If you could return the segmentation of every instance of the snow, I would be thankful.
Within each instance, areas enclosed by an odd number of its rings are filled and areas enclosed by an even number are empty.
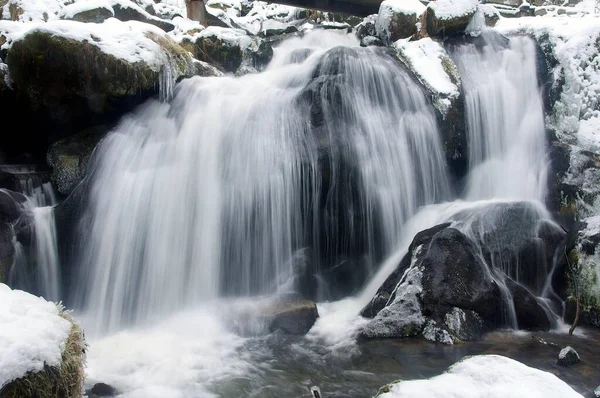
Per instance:
[[[59,316],[59,311],[56,305],[41,298],[19,290],[12,290],[4,284],[0,284],[0,338],[0,389],[9,382],[23,376],[29,371],[41,371],[45,364],[52,366],[59,366],[61,362],[61,355],[72,326],[70,322]]]
[[[450,101],[459,97],[459,90],[457,85],[453,83],[448,71],[444,67],[443,62],[447,62],[447,65],[453,65],[448,54],[440,43],[429,38],[424,38],[417,41],[410,41],[407,39],[398,40],[394,45],[409,65],[407,65],[410,69],[416,73],[418,78],[428,89],[434,93],[437,98],[435,106],[440,110],[444,115],[450,106]],[[458,73],[453,77],[458,78]]]
[[[578,359],[579,357],[579,356],[575,350],[572,347],[568,346],[567,346],[560,351],[559,355],[559,359],[566,359],[567,355],[570,353],[571,353],[575,354]]]
[[[226,28],[214,26],[210,26],[198,34],[198,37],[203,38],[213,37],[218,39],[222,41],[226,44],[232,46],[239,46],[242,48],[248,48],[252,44],[252,40],[246,33],[246,32],[240,29]]]
[[[465,29],[465,33],[473,37],[478,37],[485,28],[486,27],[485,14],[485,10],[478,6],[477,10],[470,20],[469,23]]]
[[[389,392],[380,394],[378,398],[418,398],[422,397],[437,398],[519,398],[523,397],[534,398],[581,398],[582,396],[553,374],[529,367],[517,361],[498,355],[481,355],[468,357],[453,365],[443,374],[430,379],[402,381],[392,385]]]
[[[440,20],[449,20],[469,15],[473,15],[476,11],[479,0],[437,0],[429,2],[428,7],[435,12],[435,17]]]
[[[68,0],[9,0],[4,7],[2,17],[9,20],[11,19],[10,10],[11,6],[20,9],[22,13],[18,18],[19,21],[24,22],[43,22],[56,19],[58,18],[58,14],[64,5],[70,1]]]
[[[380,37],[390,37],[394,17],[398,15],[414,15],[417,19],[427,8],[418,0],[386,0],[381,3],[375,23],[376,31]]]
[[[32,24],[31,28],[20,32],[13,36],[13,43],[23,39],[29,34],[36,32],[44,32],[74,40],[87,42],[97,47],[102,51],[130,63],[143,62],[150,66],[154,70],[158,71],[164,63],[163,53],[160,45],[147,37],[148,34],[154,34],[158,36],[165,36],[165,32],[158,28],[151,25],[135,21],[122,22],[114,18],[110,18],[101,24],[96,24],[57,20],[42,24]]]
[[[63,8],[59,15],[63,19],[72,19],[77,14],[91,10],[98,9],[105,9],[109,11],[113,15],[115,14],[112,7],[114,3],[118,3],[118,1],[102,0],[90,0],[82,1],[80,0]]]

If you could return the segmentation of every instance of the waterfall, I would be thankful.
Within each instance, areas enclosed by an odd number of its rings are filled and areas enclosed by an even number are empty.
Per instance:
[[[460,71],[465,93],[469,154],[469,175],[466,199],[473,200],[492,198],[501,198],[543,201],[545,197],[547,166],[545,129],[543,107],[537,76],[536,49],[533,39],[525,37],[506,38],[496,34],[483,32],[477,44],[459,45],[450,49]]]
[[[287,42],[276,50],[274,61],[265,72],[238,78],[191,78],[179,84],[170,103],[150,102],[128,117],[104,140],[91,161],[89,185],[82,227],[81,279],[78,287],[80,303],[98,329],[113,329],[224,295],[270,294],[284,286],[297,286],[298,274],[313,274],[344,261],[345,252],[357,253],[368,274],[377,260],[395,248],[403,223],[421,206],[447,198],[449,191],[436,119],[423,91],[386,51],[358,47],[358,42],[349,35],[332,32],[317,32]]]

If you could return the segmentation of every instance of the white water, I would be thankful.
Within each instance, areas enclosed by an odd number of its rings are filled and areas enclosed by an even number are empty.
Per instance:
[[[294,274],[292,259],[305,242],[298,238],[306,234],[305,202],[318,198],[317,170],[319,145],[338,139],[337,132],[343,130],[342,144],[331,155],[335,161],[350,154],[358,166],[363,197],[359,202],[370,223],[382,225],[385,251],[391,254],[358,296],[319,306],[321,316],[298,350],[311,351],[311,343],[318,355],[353,355],[355,331],[365,322],[357,315],[399,263],[416,233],[466,213],[511,200],[541,201],[544,197],[545,167],[543,116],[537,90],[533,47],[527,39],[511,39],[511,48],[500,53],[489,51],[482,57],[471,48],[461,48],[456,55],[465,83],[470,136],[470,171],[465,199],[439,204],[448,194],[446,178],[438,161],[442,158],[432,111],[405,76],[375,56],[346,63],[343,117],[326,111],[324,134],[315,138],[309,134],[306,110],[296,101],[325,49],[339,44],[356,45],[353,40],[330,34],[316,34],[282,44],[266,73],[241,78],[193,79],[178,86],[172,104],[152,103],[123,122],[98,153],[92,178],[89,248],[81,261],[91,267],[81,284],[87,313],[82,323],[91,331],[121,328],[132,321],[139,326],[104,337],[92,337],[89,355],[88,384],[100,381],[114,385],[130,397],[261,396],[261,384],[250,378],[275,362],[268,347],[252,348],[253,340],[235,335],[226,320],[239,309],[215,304],[222,282],[241,295],[270,292]],[[298,63],[294,50],[307,47],[314,51],[306,61]],[[468,217],[455,225],[467,233],[473,233]],[[267,350],[265,363],[253,359],[252,355]],[[249,386],[239,391],[218,386],[230,384]],[[311,186],[301,185],[306,172],[312,173]],[[195,307],[169,317],[162,315],[187,307]],[[363,93],[376,92],[376,101]],[[372,229],[366,239],[376,240]],[[390,77],[389,67],[398,74]]]
[[[88,265],[79,286],[84,307],[96,316],[92,329],[112,329],[150,319],[218,296],[224,289],[227,294],[244,295],[272,292],[297,272],[292,261],[297,250],[313,244],[314,250],[339,250],[355,241],[368,242],[366,255],[376,252],[374,224],[383,238],[376,248],[385,251],[395,246],[403,223],[422,204],[432,203],[447,195],[448,189],[435,119],[422,91],[394,61],[371,50],[358,48],[337,58],[324,53],[333,43],[357,46],[355,39],[338,33],[322,32],[281,47],[267,72],[238,78],[193,78],[180,83],[170,104],[151,102],[122,122],[97,151],[92,167],[86,222],[85,250],[79,262]],[[323,127],[311,129],[310,111],[305,90],[319,64],[321,74],[344,67],[342,78],[318,88],[315,94],[327,100],[331,90],[340,89],[342,104],[333,108],[323,99]],[[313,54],[302,63],[289,63],[290,56],[296,49],[309,49]],[[344,186],[352,186],[351,177],[356,179],[358,195],[344,190]],[[326,177],[319,165],[325,161],[332,165]],[[323,220],[319,203],[324,200],[328,220]],[[355,223],[356,216],[365,220],[362,230]],[[324,178],[334,182],[327,189],[321,185]]]
[[[505,43],[495,35],[483,34],[486,45],[481,52],[473,45],[459,46],[453,55],[459,69],[464,88],[468,127],[469,163],[470,168],[466,198],[470,200],[502,198],[543,201],[545,197],[547,167],[545,129],[542,100],[537,82],[536,52],[533,40],[525,37],[511,38],[506,49],[498,51]]]

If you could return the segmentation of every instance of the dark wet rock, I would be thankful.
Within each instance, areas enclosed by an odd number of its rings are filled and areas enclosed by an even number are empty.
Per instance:
[[[260,32],[261,36],[268,37],[281,35],[294,33],[298,32],[298,28],[294,25],[287,25],[282,23],[281,26],[271,26],[265,29]]]
[[[509,309],[512,303],[514,307],[519,328],[531,330],[548,330],[552,327],[548,308],[527,289],[509,278],[505,273],[513,273],[521,259],[526,260],[520,268],[535,268],[531,272],[532,280],[537,281],[542,274],[546,278],[552,256],[546,256],[547,251],[553,251],[560,240],[564,238],[564,232],[553,225],[547,225],[534,206],[526,202],[492,204],[458,213],[452,217],[455,227],[451,227],[446,223],[421,232],[415,236],[407,254],[380,288],[370,303],[362,310],[361,315],[373,319],[361,330],[361,338],[401,337],[422,334],[426,339],[447,343],[464,340],[475,340],[481,337],[485,331],[499,327],[510,326]],[[522,283],[530,282],[526,273],[517,272]],[[544,248],[537,256],[538,245]]]
[[[265,316],[271,319],[269,323],[269,332],[281,331],[286,334],[295,335],[304,335],[309,331],[316,321],[319,315],[316,304],[312,301],[293,299],[283,299],[266,309]]]
[[[594,307],[586,308],[580,305],[579,321],[579,325],[589,326],[593,327],[600,328],[600,310]],[[565,302],[564,321],[567,323],[572,324],[576,316],[576,308],[577,308],[575,299],[573,297],[569,297]]]
[[[443,5],[444,9],[455,7],[452,5],[445,4],[450,2],[450,0],[437,0],[437,1],[429,3],[426,13],[426,29],[429,36],[434,37],[449,37],[463,34],[466,28],[477,9],[478,1],[474,0],[470,0],[470,7],[466,7],[467,4],[461,4],[463,10],[462,14],[449,16],[445,14],[440,13],[439,10]]]
[[[15,253],[13,242],[14,235],[12,225],[1,220],[0,221],[0,283],[4,283],[7,279],[8,273],[13,262],[13,257]]]
[[[27,199],[23,194],[6,189],[0,189],[0,221],[10,223],[14,223],[18,219],[22,212],[22,205]]]
[[[137,21],[150,24],[158,27],[166,32],[172,31],[175,27],[173,23],[151,15],[136,5],[132,3],[130,5],[122,1],[120,1],[113,5],[114,17],[122,21]]]
[[[38,142],[43,146],[93,125],[111,122],[158,92],[163,74],[161,68],[144,62],[130,62],[107,53],[87,41],[80,41],[55,33],[33,30],[21,39],[13,43],[7,58],[13,87],[23,105],[21,111],[30,111],[29,117],[42,126],[37,132],[43,131],[46,135],[34,137],[32,145]],[[170,61],[174,80],[194,75],[192,56],[168,37],[149,32],[146,37],[160,46],[161,56]],[[81,23],[81,28],[85,29],[86,24]]]
[[[600,386],[599,386],[595,388],[594,393],[594,397],[596,398],[600,398]]]
[[[364,18],[362,22],[357,25],[355,29],[355,34],[360,41],[367,36],[377,36],[376,23],[377,18],[377,14],[373,14]]]
[[[47,158],[48,165],[53,169],[52,176],[52,180],[60,193],[64,195],[70,194],[75,187],[85,176],[87,171],[88,161],[95,147],[110,128],[107,126],[97,126],[85,130],[80,133],[61,140],[51,145],[48,151]]]
[[[581,361],[579,356],[577,352],[571,347],[567,346],[560,351],[557,362],[558,365],[567,367],[572,366]]]
[[[507,285],[513,300],[519,329],[526,330],[548,330],[553,326],[550,321],[548,312],[551,310],[545,308],[542,303],[539,302],[534,295],[533,295],[522,286],[518,285],[514,281],[507,279]]]
[[[104,383],[96,383],[92,388],[90,391],[91,398],[112,397],[118,395],[118,392],[114,387]]]
[[[373,36],[366,36],[360,40],[360,46],[364,47],[375,46],[384,46],[384,44],[382,40],[377,37]]]

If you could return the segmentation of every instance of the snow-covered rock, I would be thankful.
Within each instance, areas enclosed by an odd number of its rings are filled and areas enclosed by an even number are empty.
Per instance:
[[[515,398],[519,397],[542,398],[583,398],[568,385],[553,374],[529,367],[517,361],[498,355],[480,355],[466,358],[451,366],[444,374],[428,379],[404,381],[397,382],[381,388],[377,398],[410,398],[433,397],[456,398]]]
[[[100,23],[109,18],[114,17],[122,21],[138,21],[154,25],[167,32],[172,31],[174,27],[173,23],[154,16],[133,2],[128,0],[88,0],[82,1],[80,0],[76,2],[68,5],[61,10],[59,14],[59,18],[73,20],[83,22],[89,22]]]
[[[44,388],[58,390],[59,386],[67,396],[80,397],[83,384],[83,376],[84,344],[80,330],[55,304],[25,292],[11,289],[4,284],[0,284],[0,363],[0,390],[8,396],[23,396],[22,384],[31,383],[36,377],[50,384]],[[65,361],[74,361],[69,363],[69,370],[62,366]],[[43,372],[49,368],[55,369],[55,372]],[[34,391],[42,397],[45,391]],[[67,391],[63,390],[68,386]]]
[[[580,358],[577,352],[571,347],[567,346],[561,350],[558,356],[557,364],[563,366],[568,367],[580,362]]]
[[[418,0],[386,0],[381,3],[376,23],[376,31],[380,39],[387,43],[395,42],[400,39],[407,38],[413,35],[417,30],[417,22],[420,15],[425,11],[426,7]]]
[[[24,22],[44,22],[58,19],[58,15],[65,4],[69,3],[69,0],[9,0],[4,6],[2,10],[2,18],[8,20]]]
[[[270,44],[257,37],[250,37],[244,30],[211,26],[204,30],[196,32],[191,35],[184,35],[180,37],[180,41],[181,45],[193,54],[197,59],[219,67],[225,72],[241,74],[262,69],[267,65],[273,55],[273,50]]]
[[[46,128],[59,130],[55,139],[64,137],[94,124],[109,123],[131,108],[158,93],[164,98],[169,98],[176,82],[182,78],[195,75],[197,70],[191,54],[178,45],[162,30],[151,25],[134,21],[124,22],[111,18],[102,24],[84,23],[74,21],[58,20],[40,24],[25,24],[26,28],[12,33],[4,47],[7,52],[6,60],[12,88],[32,111],[49,116]]]
[[[436,0],[429,3],[427,7],[426,24],[426,29],[429,36],[434,37],[447,37],[462,34],[468,25],[471,19],[476,13],[479,0]]]

